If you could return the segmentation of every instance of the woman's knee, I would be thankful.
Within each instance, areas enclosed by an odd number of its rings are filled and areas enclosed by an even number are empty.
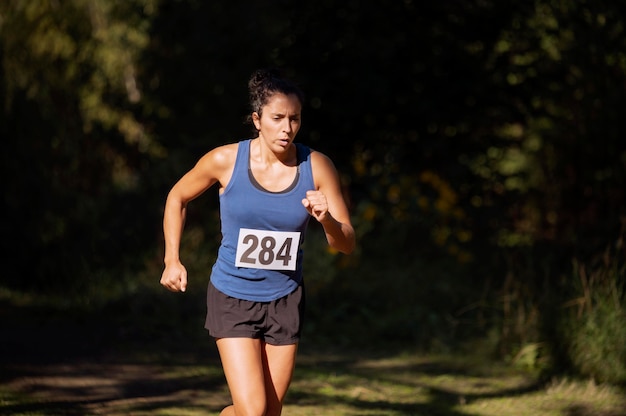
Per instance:
[[[222,416],[268,416],[267,410],[264,403],[254,402],[252,401],[248,403],[232,405],[223,410],[220,414]],[[280,416],[280,412],[275,414]],[[231,412],[227,411],[230,410]]]
[[[233,413],[231,414],[238,416],[280,416],[283,408],[282,403],[275,403],[266,405],[259,401],[254,402],[250,402],[245,404],[239,404],[232,407]],[[223,414],[226,415],[227,413]]]

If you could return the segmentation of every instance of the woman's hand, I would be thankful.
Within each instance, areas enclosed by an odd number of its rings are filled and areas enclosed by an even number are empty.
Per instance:
[[[163,272],[160,282],[164,287],[173,292],[185,292],[187,285],[187,272],[185,267],[179,262],[175,262],[170,264],[167,264]]]
[[[302,203],[312,217],[314,217],[317,221],[322,222],[329,216],[328,208],[328,203],[325,195],[320,191],[309,190],[306,194],[306,198],[302,199]]]

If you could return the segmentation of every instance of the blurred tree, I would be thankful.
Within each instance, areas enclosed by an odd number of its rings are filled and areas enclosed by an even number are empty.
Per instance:
[[[136,58],[148,41],[149,16],[154,12],[154,1],[142,0],[113,4],[107,1],[28,1],[14,0],[0,4],[3,108],[1,125],[6,150],[2,153],[3,201],[9,220],[2,223],[3,247],[5,272],[2,278],[9,284],[23,288],[66,288],[87,283],[89,274],[100,267],[114,267],[124,250],[137,251],[136,245],[146,234],[135,221],[136,190],[141,184],[140,168],[151,158],[162,153],[162,149],[152,141],[137,117],[140,112],[141,91],[136,75]]]
[[[589,260],[618,239],[625,211],[626,145],[620,133],[626,126],[621,110],[626,104],[626,44],[623,9],[618,4],[580,1],[537,1],[523,13],[516,13],[509,26],[503,29],[485,61],[485,73],[489,75],[495,101],[485,110],[492,116],[492,124],[481,123],[486,129],[471,138],[478,143],[484,143],[482,150],[462,155],[462,160],[477,176],[475,192],[469,199],[473,206],[489,213],[485,227],[506,271],[496,283],[502,304],[504,341],[507,349],[543,336],[549,339],[556,329],[550,323],[563,300],[564,287],[573,283],[566,277],[573,257]]]
[[[361,252],[348,260],[339,256],[319,263],[351,271],[338,279],[324,277],[313,287],[332,300],[338,288],[354,296],[349,303],[360,305],[354,320],[381,316],[378,328],[412,329],[405,337],[431,336],[463,321],[459,311],[496,310],[501,331],[511,344],[535,340],[551,312],[546,305],[561,302],[554,294],[571,279],[563,275],[574,255],[583,262],[616,238],[625,204],[626,145],[623,139],[626,77],[624,12],[617,2],[561,0],[420,2],[409,0],[227,2],[163,0],[93,1],[14,0],[0,3],[0,90],[4,96],[0,132],[6,141],[0,169],[6,183],[3,204],[11,221],[2,223],[8,270],[3,279],[23,289],[47,285],[61,287],[89,271],[127,265],[157,251],[161,206],[170,185],[212,146],[248,137],[246,79],[257,67],[278,66],[301,83],[307,95],[300,140],[332,156],[350,196]],[[191,206],[189,227],[216,227],[215,198],[205,198]],[[206,233],[194,232],[194,248],[218,243],[217,227]],[[334,316],[349,317],[347,301]],[[23,264],[33,268],[24,279]],[[379,303],[368,302],[374,293]]]
[[[503,31],[489,58],[486,69],[492,74],[494,84],[506,94],[501,98],[514,106],[509,116],[496,121],[487,137],[493,141],[482,154],[470,161],[472,169],[482,180],[483,187],[489,187],[494,195],[505,196],[509,223],[497,234],[496,243],[505,246],[516,246],[542,241],[551,241],[568,247],[576,254],[590,255],[603,248],[607,237],[617,231],[624,204],[624,182],[626,147],[619,133],[624,125],[621,109],[625,103],[626,62],[623,15],[620,8],[589,2],[537,2],[530,15],[516,17],[511,27]],[[474,202],[480,204],[480,196]]]

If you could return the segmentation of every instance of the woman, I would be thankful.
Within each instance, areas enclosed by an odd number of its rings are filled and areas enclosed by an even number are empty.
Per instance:
[[[212,272],[207,294],[206,330],[215,338],[233,403],[222,411],[220,415],[280,415],[284,399],[293,374],[304,306],[304,293],[302,277],[302,243],[310,216],[322,224],[329,246],[348,255],[355,248],[355,237],[348,210],[341,192],[338,175],[329,157],[293,142],[300,128],[303,94],[294,84],[280,77],[276,71],[259,70],[253,74],[248,84],[250,94],[251,120],[258,134],[255,138],[217,147],[203,156],[193,168],[178,181],[168,194],[164,215],[165,263],[161,284],[171,291],[186,291],[188,273],[178,257],[187,204],[216,183],[219,188],[222,240]]]

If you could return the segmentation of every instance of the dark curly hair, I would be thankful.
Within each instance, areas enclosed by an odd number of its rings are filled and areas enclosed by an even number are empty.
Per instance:
[[[304,101],[304,95],[301,89],[293,82],[283,77],[278,69],[273,68],[261,69],[255,71],[250,78],[248,83],[249,97],[249,102],[251,109],[251,113],[256,112],[260,117],[262,114],[262,109],[273,95],[277,93],[288,95],[294,94],[303,105]],[[248,116],[248,122],[251,122],[251,116]]]

